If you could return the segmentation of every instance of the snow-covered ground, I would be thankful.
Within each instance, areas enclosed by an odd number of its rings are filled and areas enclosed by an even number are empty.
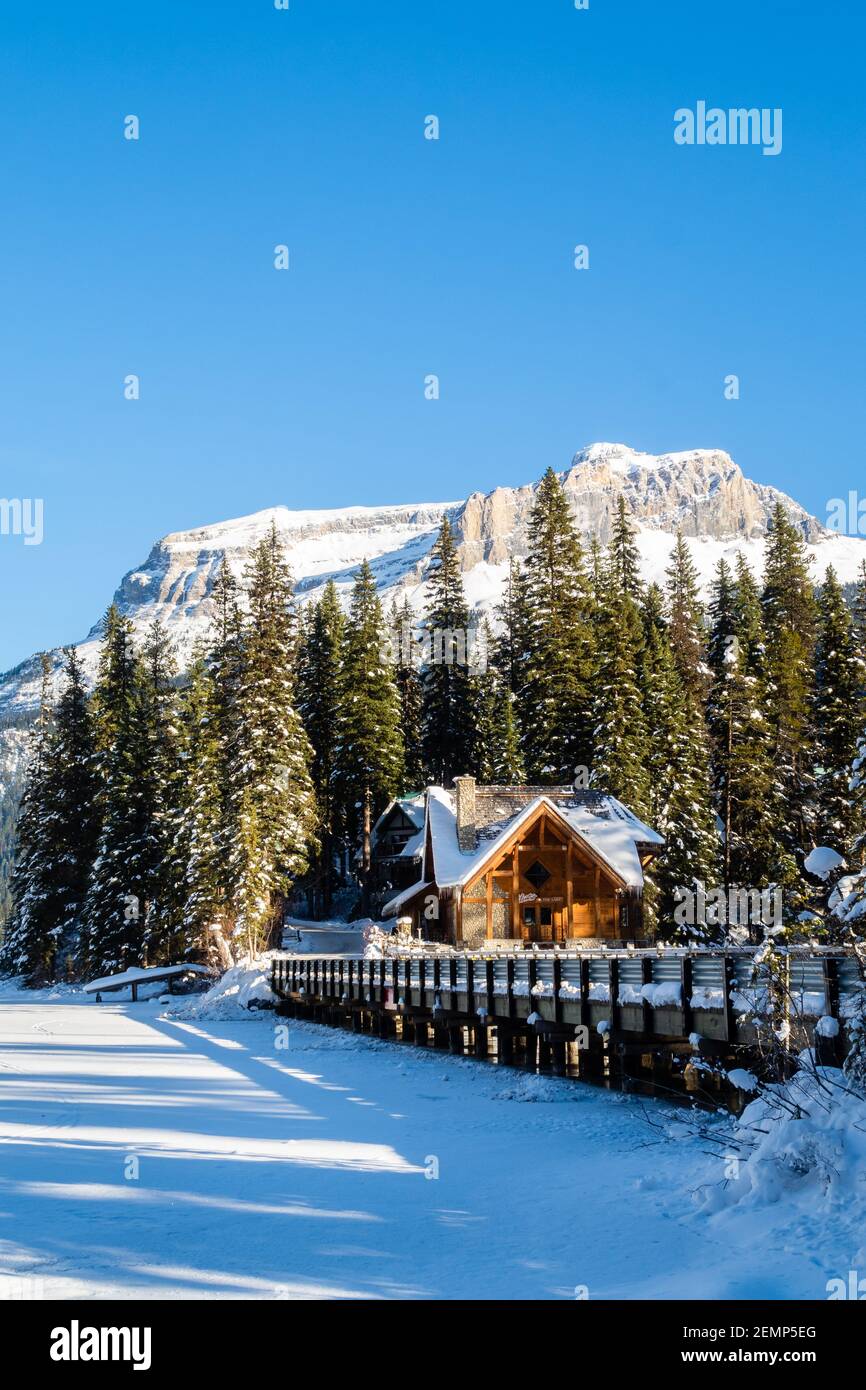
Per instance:
[[[711,1214],[700,1193],[722,1178],[722,1160],[708,1158],[697,1138],[668,1139],[645,1121],[645,1108],[675,1131],[673,1108],[596,1089],[240,1009],[234,1001],[267,995],[266,979],[240,974],[208,999],[97,1003],[77,991],[26,992],[0,985],[0,1292],[14,1297],[543,1299],[604,1298],[824,1298],[827,1281],[853,1270],[865,1239],[850,1222],[850,1186],[839,1209],[817,1215],[790,1203],[738,1203]]]

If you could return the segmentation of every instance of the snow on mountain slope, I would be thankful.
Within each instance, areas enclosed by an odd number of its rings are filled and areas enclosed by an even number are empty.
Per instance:
[[[500,599],[509,558],[526,553],[527,523],[538,484],[473,493],[463,502],[297,511],[280,506],[233,520],[168,535],[154,545],[145,563],[124,576],[114,598],[141,633],[157,615],[168,624],[182,662],[199,636],[206,636],[212,615],[209,595],[223,558],[239,576],[254,545],[274,522],[283,539],[301,598],[315,599],[330,578],[346,597],[360,562],[368,558],[383,598],[407,594],[416,610],[424,605],[429,558],[443,512],[448,511],[456,531],[468,600],[474,610],[489,611]],[[561,479],[581,535],[607,542],[617,499],[622,496],[635,523],[646,579],[662,579],[678,527],[685,533],[703,581],[707,585],[720,555],[733,559],[739,550],[759,572],[769,519],[779,499],[802,531],[815,558],[816,579],[833,562],[843,583],[852,581],[866,550],[863,539],[834,535],[782,492],[746,479],[737,464],[724,451],[703,449],[653,456],[620,444],[596,443],[576,453]],[[0,713],[33,710],[38,697],[39,667],[34,657],[0,678]],[[92,678],[98,655],[98,624],[79,647],[85,669]]]

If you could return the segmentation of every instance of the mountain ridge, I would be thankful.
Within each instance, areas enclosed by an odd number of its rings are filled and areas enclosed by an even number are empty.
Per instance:
[[[525,556],[528,520],[538,482],[471,493],[462,501],[294,510],[280,505],[244,516],[167,534],[155,542],[143,564],[125,573],[113,597],[140,632],[157,616],[164,618],[183,662],[197,637],[204,635],[210,622],[209,594],[223,559],[239,574],[255,542],[274,523],[283,539],[302,602],[315,599],[330,578],[346,598],[359,564],[368,559],[383,598],[407,594],[415,610],[423,607],[430,554],[444,512],[452,519],[470,608],[488,613],[499,600],[510,556]],[[743,553],[759,569],[771,513],[780,500],[817,558],[816,577],[833,561],[843,582],[850,582],[866,552],[866,540],[833,534],[789,496],[773,486],[750,481],[726,451],[702,448],[652,456],[623,444],[599,442],[576,451],[568,467],[558,473],[583,540],[593,536],[606,544],[617,499],[622,496],[635,524],[645,578],[661,577],[678,528],[685,534],[705,584],[721,554]],[[39,690],[39,663],[36,654],[0,676],[0,715],[35,709]],[[94,678],[101,617],[77,645],[87,677]],[[52,652],[56,671],[60,668],[60,650]]]

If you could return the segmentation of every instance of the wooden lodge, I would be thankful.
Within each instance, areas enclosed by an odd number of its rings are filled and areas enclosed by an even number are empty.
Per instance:
[[[415,936],[471,950],[484,946],[534,943],[590,946],[640,941],[643,935],[642,914],[643,868],[663,847],[663,840],[617,799],[605,793],[564,787],[480,786],[469,776],[455,779],[453,792],[430,786],[425,793],[423,829],[411,845],[419,877],[384,903],[383,916],[410,920]],[[413,825],[418,814],[418,798],[413,801]]]

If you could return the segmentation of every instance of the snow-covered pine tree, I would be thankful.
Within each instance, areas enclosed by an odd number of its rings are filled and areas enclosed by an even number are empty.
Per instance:
[[[725,887],[763,887],[775,882],[785,861],[778,830],[779,809],[776,800],[770,726],[766,718],[763,673],[764,638],[759,593],[749,566],[739,555],[734,579],[725,560],[719,561],[710,608],[712,623],[707,654],[712,677],[708,701],[708,720],[711,736],[713,785],[722,826],[722,874]]]
[[[494,637],[492,651],[494,664],[513,695],[521,688],[528,645],[528,617],[525,573],[516,559],[511,556],[502,601],[497,607],[495,615],[498,623],[498,633]]]
[[[0,971],[23,976],[28,985],[37,986],[50,977],[56,943],[52,935],[52,921],[49,906],[49,888],[52,878],[51,842],[54,831],[49,745],[53,718],[50,699],[51,661],[47,653],[40,656],[42,678],[39,714],[30,735],[30,759],[18,820],[16,861],[11,880],[12,911],[4,933],[0,958]]]
[[[670,645],[681,684],[694,701],[704,701],[706,697],[708,672],[704,660],[704,613],[699,594],[699,575],[682,532],[678,530],[674,547],[666,574],[666,594]]]
[[[364,560],[356,577],[344,632],[340,694],[339,747],[337,751],[336,774],[341,824],[351,846],[359,844],[363,823],[363,808],[366,791],[371,793],[373,819],[402,788],[404,769],[399,697],[389,652],[389,635],[370,566]]]
[[[594,729],[594,750],[590,779],[591,786],[610,793],[622,800],[642,818],[649,818],[648,738],[641,691],[637,675],[642,643],[636,639],[634,600],[611,586],[599,624],[599,656],[593,707]]]
[[[571,782],[578,766],[589,766],[592,761],[592,734],[591,695],[595,670],[595,650],[591,597],[578,535],[560,479],[550,467],[538,486],[528,524],[528,547],[520,605],[525,618],[524,647],[517,698],[518,723],[521,731],[523,758],[529,780],[540,783]]]
[[[293,582],[274,523],[254,549],[245,572],[247,610],[241,625],[239,686],[231,736],[238,743],[239,760],[231,776],[229,826],[234,838],[230,855],[230,877],[238,910],[236,931],[251,952],[262,947],[281,919],[283,906],[296,880],[308,870],[310,847],[314,845],[317,819],[314,790],[309,770],[312,750],[295,705],[297,616],[293,596]]]
[[[639,558],[632,525],[623,497],[619,497],[601,586],[602,604],[593,614],[597,659],[592,708],[593,750],[590,785],[612,793],[646,819],[649,815],[649,781],[647,771],[647,731],[640,685],[644,630],[641,614],[642,586],[639,573]]]
[[[834,569],[829,566],[819,598],[819,629],[815,653],[813,721],[818,768],[818,809],[815,839],[817,844],[831,847],[845,859],[849,854],[855,834],[855,813],[849,786],[852,766],[864,725],[864,661],[859,652],[852,619]]]
[[[167,953],[173,960],[190,959],[215,964],[223,960],[214,933],[225,925],[226,896],[220,842],[219,747],[214,683],[204,642],[194,648],[179,699],[177,749],[178,773],[172,820],[174,841],[169,851],[172,881],[180,884],[179,901],[172,912]]]
[[[420,791],[424,785],[424,767],[422,753],[422,685],[414,638],[417,621],[407,596],[401,606],[392,605],[390,621],[394,650],[394,673],[399,699],[404,768],[403,782],[406,791]]]
[[[50,802],[52,808],[50,858],[53,865],[47,906],[51,918],[54,955],[50,963],[51,974],[56,978],[61,968],[78,954],[82,912],[96,850],[99,828],[97,808],[97,776],[95,763],[93,730],[88,698],[77,653],[73,646],[63,649],[64,669],[48,747]]]
[[[640,556],[635,539],[634,526],[629,515],[624,498],[621,493],[618,497],[611,529],[611,537],[607,552],[606,563],[602,578],[602,588],[611,585],[617,594],[631,599],[636,606],[640,602],[642,586],[640,576]]]
[[[860,565],[857,577],[853,602],[853,617],[854,629],[860,655],[866,663],[866,560],[862,560]]]
[[[470,765],[471,772],[481,783],[503,785],[520,784],[525,778],[513,709],[513,697],[506,680],[491,662],[484,670],[475,671],[472,678],[473,719],[475,739]],[[484,650],[491,651],[495,645],[486,619],[482,624],[482,638]]]
[[[651,823],[665,838],[665,849],[653,867],[644,906],[648,926],[656,925],[666,938],[672,934],[677,888],[715,887],[719,864],[719,845],[710,793],[709,752],[702,706],[682,682],[671,642],[671,627],[665,622],[662,592],[654,584],[647,592],[643,609],[645,637],[641,661],[644,712],[647,734],[648,803]]]
[[[171,963],[176,939],[176,925],[182,916],[186,892],[184,869],[173,853],[175,847],[181,771],[178,760],[178,674],[174,648],[164,623],[156,619],[145,634],[138,674],[138,705],[146,751],[146,777],[149,785],[148,868],[148,907],[144,927],[144,948],[148,961],[153,964]]]
[[[217,815],[217,843],[222,897],[221,928],[224,955],[232,955],[229,942],[237,923],[239,884],[245,857],[239,852],[241,804],[244,790],[243,689],[244,646],[238,584],[225,560],[216,577],[211,596],[213,610],[212,641],[207,663],[211,680],[210,719],[215,744]]]
[[[607,569],[603,549],[597,537],[593,536],[590,541],[588,563],[588,574],[593,614],[601,613],[605,600],[607,577]]]
[[[153,846],[151,840],[153,820],[152,785],[149,764],[149,734],[141,697],[140,668],[134,647],[131,622],[112,604],[105,616],[98,674],[92,701],[98,784],[97,805],[100,818],[100,833],[83,914],[84,929],[81,942],[81,964],[89,975],[115,972],[143,963],[145,922],[152,895]]]
[[[815,803],[815,756],[811,723],[811,691],[817,612],[805,541],[780,502],[776,505],[767,542],[762,600],[766,649],[767,715],[772,732],[777,804],[784,809],[783,838],[790,861],[798,867],[788,880],[788,901],[793,910],[803,887],[799,871],[805,849],[814,843]]]
[[[474,739],[470,683],[469,652],[470,645],[469,616],[453,531],[448,516],[444,515],[439,535],[432,552],[433,565],[428,580],[428,601],[423,621],[425,639],[428,649],[422,674],[423,757],[428,781],[447,786],[455,776],[466,772],[469,766]]]
[[[314,912],[328,916],[337,880],[335,858],[340,832],[336,774],[341,704],[342,656],[345,621],[334,582],[328,581],[320,599],[308,611],[303,627],[298,673],[298,706],[312,749],[310,771],[315,792],[318,817],[318,849],[313,858],[310,876],[310,893]]]

